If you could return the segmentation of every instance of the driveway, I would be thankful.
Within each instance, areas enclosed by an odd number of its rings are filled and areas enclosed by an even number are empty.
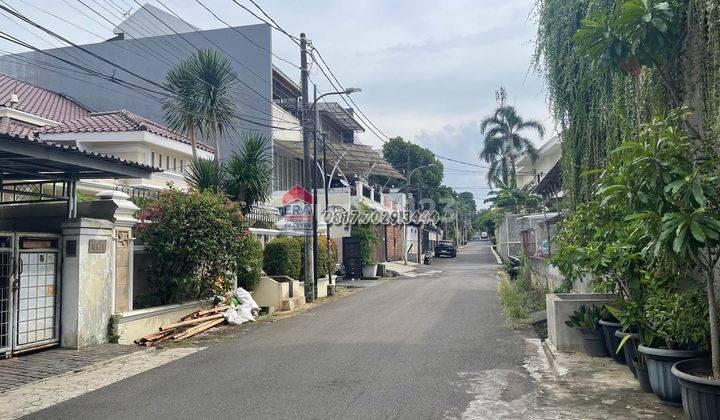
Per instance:
[[[504,401],[520,401],[535,390],[523,367],[524,339],[506,327],[496,294],[495,261],[486,241],[471,243],[455,257],[434,259],[432,268],[443,273],[412,278],[399,278],[287,319],[249,329],[247,334],[36,413],[32,418],[125,418],[148,417],[171,418],[426,418],[503,416]]]

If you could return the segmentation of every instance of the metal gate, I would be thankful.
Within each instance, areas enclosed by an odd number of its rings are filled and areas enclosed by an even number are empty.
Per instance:
[[[59,235],[36,233],[0,233],[0,352],[7,356],[22,351],[59,344],[60,286]]]

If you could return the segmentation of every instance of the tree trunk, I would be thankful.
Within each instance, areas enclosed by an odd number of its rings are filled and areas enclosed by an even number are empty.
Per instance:
[[[198,157],[197,152],[197,145],[195,132],[195,128],[194,124],[188,124],[188,132],[191,143],[192,152],[194,160],[197,160]]]
[[[213,134],[215,149],[215,161],[219,162],[220,158],[220,141],[218,133],[218,126],[217,119],[213,118],[212,134]]]
[[[510,182],[511,182],[510,186],[513,190],[517,188],[516,173],[515,161],[513,157],[511,156],[510,155],[511,165]]]
[[[709,305],[709,312],[711,356],[713,375],[715,379],[720,379],[720,333],[718,323],[718,311],[717,302],[715,294],[715,283],[714,278],[715,266],[709,266],[706,273],[707,281],[707,289]]]

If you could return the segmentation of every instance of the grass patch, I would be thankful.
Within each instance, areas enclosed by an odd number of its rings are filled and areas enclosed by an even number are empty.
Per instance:
[[[545,298],[546,290],[531,281],[529,269],[524,266],[517,278],[513,281],[505,270],[499,270],[498,275],[500,279],[498,286],[498,293],[503,310],[508,319],[508,325],[513,329],[528,325],[530,324],[529,316],[531,313],[545,309]]]

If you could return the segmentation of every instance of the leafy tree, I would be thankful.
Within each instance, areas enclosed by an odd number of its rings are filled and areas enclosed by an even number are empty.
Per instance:
[[[416,144],[406,141],[400,137],[394,137],[383,145],[383,156],[394,168],[407,177],[411,176],[411,179],[407,180],[409,188],[421,186],[426,189],[431,189],[439,187],[443,178],[443,164],[438,160],[433,152]]]
[[[227,179],[223,164],[216,160],[197,158],[190,163],[185,174],[186,182],[194,189],[200,191],[204,191],[208,190],[217,193],[223,193]]]
[[[161,304],[174,303],[195,299],[209,298],[227,291],[232,286],[239,264],[243,238],[247,235],[247,227],[239,208],[225,197],[208,191],[184,193],[173,189],[163,191],[158,199],[146,202],[139,215],[138,233],[145,245],[147,254],[153,256],[149,274],[150,280],[155,288]]]
[[[542,137],[545,131],[543,126],[540,122],[533,120],[524,120],[512,106],[503,106],[496,109],[494,113],[484,119],[481,123],[480,130],[485,136],[483,148],[480,154],[480,158],[489,163],[491,167],[488,173],[488,179],[491,183],[498,179],[510,187],[516,187],[516,181],[515,158],[525,152],[529,154],[533,160],[538,157],[538,153],[533,144],[528,138],[523,136],[523,132],[529,130],[535,131]]]
[[[166,121],[170,128],[185,134],[190,138],[194,155],[197,159],[196,133],[199,132],[212,140],[215,146],[215,159],[219,161],[220,151],[219,137],[232,126],[237,119],[237,106],[234,98],[239,80],[229,60],[221,55],[215,50],[201,50],[196,54],[182,61],[169,71],[166,77],[165,84],[173,94],[162,103]]]

